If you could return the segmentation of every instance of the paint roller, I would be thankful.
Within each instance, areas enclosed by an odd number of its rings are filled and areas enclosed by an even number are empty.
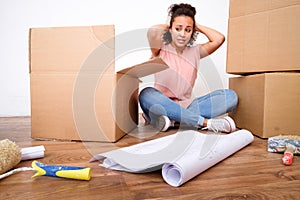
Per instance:
[[[268,151],[271,152],[283,153],[282,162],[285,165],[291,165],[293,161],[293,156],[295,155],[299,155],[300,153],[300,136],[292,135],[278,135],[280,136],[276,136],[269,138],[268,139]]]
[[[48,176],[66,178],[81,180],[90,180],[91,173],[91,169],[89,168],[78,167],[70,166],[50,165],[46,165],[37,161],[33,161],[31,167],[23,167],[11,170],[13,168],[22,160],[29,160],[44,157],[44,153],[45,149],[44,146],[29,147],[20,149],[16,143],[6,139],[0,141],[0,180],[15,173],[23,171],[37,171],[32,177],[43,176]]]
[[[40,158],[44,157],[44,153],[45,149],[43,145],[39,146],[23,148],[19,148],[19,146],[14,142],[8,139],[4,139],[6,140],[0,140],[0,179],[1,179],[12,174],[21,171],[25,171],[30,169],[28,168],[20,168],[7,173],[4,173],[15,167],[20,161],[33,159]]]
[[[44,146],[39,146],[23,148],[22,149],[18,147],[18,146],[15,142],[8,140],[10,139],[0,140],[0,174],[4,173],[9,170],[16,166],[20,161],[33,159],[40,158],[44,157],[44,153],[45,149]]]

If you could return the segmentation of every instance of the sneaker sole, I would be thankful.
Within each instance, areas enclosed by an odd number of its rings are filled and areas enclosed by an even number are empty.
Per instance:
[[[230,126],[230,132],[227,133],[230,133],[236,130],[235,121],[234,123],[233,119],[227,116],[224,118],[227,122],[228,120],[228,122]]]
[[[168,119],[165,118],[165,116],[160,116],[157,121],[156,123],[156,127],[159,131],[166,132],[168,129],[170,125],[170,122],[166,120]]]

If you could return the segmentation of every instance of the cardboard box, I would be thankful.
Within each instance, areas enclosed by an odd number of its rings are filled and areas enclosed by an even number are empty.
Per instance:
[[[236,122],[237,127],[247,129],[257,136],[264,138],[280,135],[287,135],[291,134],[296,135],[300,135],[300,128],[298,124],[300,121],[300,103],[299,105],[300,97],[300,88],[298,87],[300,84],[300,73],[282,73],[266,73],[230,78],[229,81],[229,87],[237,92],[239,99],[238,108],[229,114]]]
[[[236,74],[247,74],[259,72],[290,71],[300,71],[300,28],[298,20],[300,17],[300,0],[288,0],[284,1],[278,0],[230,0],[230,15],[228,29],[227,63],[226,68],[227,73]]]
[[[137,95],[139,87],[139,78],[167,68],[166,64],[160,59],[156,59],[123,70],[115,73],[114,64],[115,55],[114,32],[114,25],[101,26],[63,27],[41,28],[34,28],[30,29],[30,73],[31,95],[31,138],[48,139],[115,142],[127,133],[133,130],[138,123],[138,112]]]
[[[286,7],[300,4],[300,0],[251,0],[230,0],[230,5],[229,16],[230,18],[248,15],[251,14],[262,12],[270,10],[273,10]]]

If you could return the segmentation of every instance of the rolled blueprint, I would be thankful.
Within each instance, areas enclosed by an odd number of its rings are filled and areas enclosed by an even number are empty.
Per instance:
[[[245,130],[240,130],[233,133],[226,135],[199,135],[188,151],[181,157],[177,160],[171,163],[165,163],[162,168],[162,175],[164,180],[169,184],[173,186],[179,186],[211,167],[239,150],[253,141],[254,137],[249,131]],[[195,153],[193,149],[202,149],[196,153]]]
[[[91,161],[102,160],[101,166],[111,169],[136,173],[143,173],[152,171],[162,169],[162,175],[164,180],[169,184],[176,187],[181,185],[217,163],[221,161],[252,142],[254,138],[250,132],[246,130],[239,130],[230,134],[225,135],[215,134],[205,134],[195,131],[190,130],[188,131],[184,131],[171,135],[153,140],[115,150],[96,155]]]

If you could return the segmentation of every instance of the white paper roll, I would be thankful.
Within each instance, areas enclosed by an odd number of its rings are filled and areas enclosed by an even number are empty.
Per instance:
[[[172,186],[176,187],[181,185],[224,159],[236,152],[247,145],[253,141],[254,137],[249,131],[245,130],[240,130],[227,135],[205,135],[201,134],[197,135],[197,138],[191,146],[189,150],[185,154],[185,156],[183,156],[176,161],[172,163],[167,163],[163,165],[162,170],[162,175],[165,181]],[[198,152],[194,150],[198,148]]]
[[[181,185],[222,160],[239,150],[253,141],[254,137],[248,130],[240,130],[227,135],[215,134],[205,134],[195,131],[190,130],[188,131],[184,131],[171,135],[142,143],[119,149],[96,155],[91,161],[99,160],[103,160],[101,166],[111,169],[137,173],[143,173],[152,171],[162,169],[162,175],[164,180],[169,184],[176,187]]]

